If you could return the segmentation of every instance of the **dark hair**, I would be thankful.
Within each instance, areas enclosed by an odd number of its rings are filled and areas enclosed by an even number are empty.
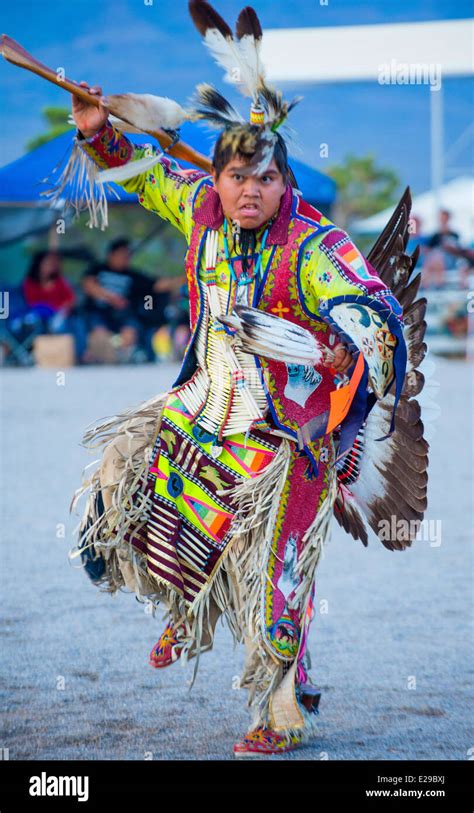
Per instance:
[[[118,237],[111,241],[108,245],[107,250],[107,254],[110,254],[121,248],[130,248],[130,240],[124,237]]]
[[[58,252],[51,250],[46,249],[35,252],[31,259],[28,271],[26,277],[31,280],[38,282],[40,279],[40,273],[41,265],[44,259],[48,256],[52,255],[59,258],[60,256]]]
[[[236,142],[228,139],[229,129],[225,129],[221,133],[218,138],[215,145],[213,154],[212,165],[216,173],[216,180],[226,165],[237,155],[244,160],[251,164],[253,155],[241,152],[238,148],[235,148]],[[284,140],[280,134],[276,132],[276,141],[273,154],[273,158],[283,178],[286,183],[289,173],[288,158],[287,148]],[[247,129],[249,133],[256,135],[260,129],[258,125],[250,125]]]

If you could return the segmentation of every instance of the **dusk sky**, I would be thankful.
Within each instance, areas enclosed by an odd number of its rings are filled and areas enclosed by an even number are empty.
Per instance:
[[[244,99],[222,82],[222,75],[209,56],[191,22],[185,0],[154,0],[150,6],[143,0],[76,0],[17,0],[1,9],[1,30],[17,40],[36,57],[52,68],[64,67],[67,77],[101,84],[105,92],[147,92],[170,96],[183,103],[189,98],[197,81],[212,81],[238,104]],[[412,85],[386,86],[361,82],[325,85],[281,86],[288,95],[300,92],[304,99],[291,116],[302,150],[301,158],[324,172],[328,165],[342,159],[349,152],[359,155],[375,153],[380,164],[392,167],[399,173],[401,187],[409,183],[415,193],[423,191],[430,185],[429,133],[429,86]],[[473,4],[467,0],[449,4],[440,0],[382,0],[356,3],[352,0],[329,0],[327,7],[316,0],[258,0],[255,5],[264,28],[353,25],[470,17]],[[70,96],[28,72],[2,61],[0,65],[0,107],[3,114],[0,135],[0,164],[6,164],[23,154],[26,141],[44,129],[41,111],[47,105],[70,105]],[[445,143],[447,149],[472,121],[474,83],[472,78],[444,79]],[[214,6],[233,24],[244,1],[220,0]],[[456,165],[467,172],[472,163],[472,150],[467,142],[464,152],[456,157]],[[330,143],[330,161],[321,160],[315,146],[323,141]]]

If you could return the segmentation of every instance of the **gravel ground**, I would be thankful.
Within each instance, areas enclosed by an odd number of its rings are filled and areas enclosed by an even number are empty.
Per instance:
[[[195,686],[189,691],[193,662],[182,669],[180,663],[159,672],[147,665],[148,654],[163,628],[161,611],[153,618],[131,594],[108,595],[97,590],[85,574],[68,564],[67,553],[74,543],[73,530],[78,520],[68,516],[70,500],[84,465],[93,460],[79,444],[83,428],[90,422],[138,402],[168,388],[177,373],[173,365],[68,369],[62,387],[54,370],[7,370],[2,372],[2,458],[1,637],[4,656],[1,693],[5,725],[1,743],[12,759],[232,759],[232,744],[248,727],[246,692],[234,688],[243,663],[243,648],[234,649],[228,630],[219,624],[214,651],[203,654]],[[340,530],[336,523],[318,570],[316,598],[318,603],[310,634],[313,676],[322,690],[318,737],[309,747],[288,755],[288,759],[466,760],[474,744],[472,728],[473,622],[472,575],[472,368],[460,361],[437,360],[441,413],[431,451],[430,507],[426,518],[440,523],[441,543],[423,538],[404,553],[387,551],[373,535],[367,549]]]

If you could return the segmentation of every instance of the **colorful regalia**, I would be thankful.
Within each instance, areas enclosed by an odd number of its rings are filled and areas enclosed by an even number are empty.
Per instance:
[[[148,143],[136,147],[110,119],[95,136],[85,139],[79,131],[74,141],[87,161],[104,170],[129,193],[136,193],[140,204],[180,230],[187,244],[185,264],[189,289],[191,337],[180,372],[171,390],[94,426],[84,435],[87,445],[104,447],[100,466],[76,494],[89,493],[76,548],[96,586],[114,592],[126,586],[142,601],[165,605],[169,622],[154,654],[170,662],[195,658],[194,682],[200,653],[212,647],[216,620],[224,618],[235,640],[246,645],[247,656],[240,686],[246,688],[253,713],[252,728],[235,753],[276,753],[314,736],[319,694],[309,674],[308,630],[314,613],[315,573],[334,516],[347,531],[367,545],[366,521],[389,550],[409,547],[426,508],[427,450],[417,399],[424,380],[418,368],[427,349],[423,342],[425,300],[416,298],[420,277],[410,278],[418,255],[406,256],[410,202],[408,189],[367,259],[345,232],[303,199],[289,180],[275,216],[256,231],[255,253],[244,258],[208,173],[186,169]],[[193,15],[206,42],[229,39],[228,30],[205,2],[192,2]],[[340,376],[320,362],[342,340],[351,351],[355,362],[348,376]],[[252,96],[253,117],[267,122],[271,113],[266,92]],[[410,524],[405,538],[382,525],[394,515]],[[237,42],[259,35],[252,9],[242,13],[253,30],[240,32]],[[274,129],[267,126],[270,159]],[[211,99],[208,86],[201,86],[201,98]]]

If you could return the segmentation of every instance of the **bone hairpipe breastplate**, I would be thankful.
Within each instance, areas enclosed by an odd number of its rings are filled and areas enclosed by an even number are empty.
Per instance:
[[[253,421],[259,418],[259,414],[251,414],[241,395],[238,386],[233,386],[232,374],[223,350],[223,343],[217,332],[209,328],[209,321],[213,319],[209,312],[209,306],[207,302],[196,340],[196,355],[198,363],[198,369],[192,380],[186,383],[180,391],[180,396],[187,409],[193,415],[200,410],[197,421],[202,428],[214,435],[228,436],[240,432],[246,432]],[[265,413],[268,408],[267,401],[258,369],[253,356],[234,348],[236,354],[246,378],[250,390],[261,412]],[[224,313],[228,296],[227,290],[222,288],[216,290]]]

